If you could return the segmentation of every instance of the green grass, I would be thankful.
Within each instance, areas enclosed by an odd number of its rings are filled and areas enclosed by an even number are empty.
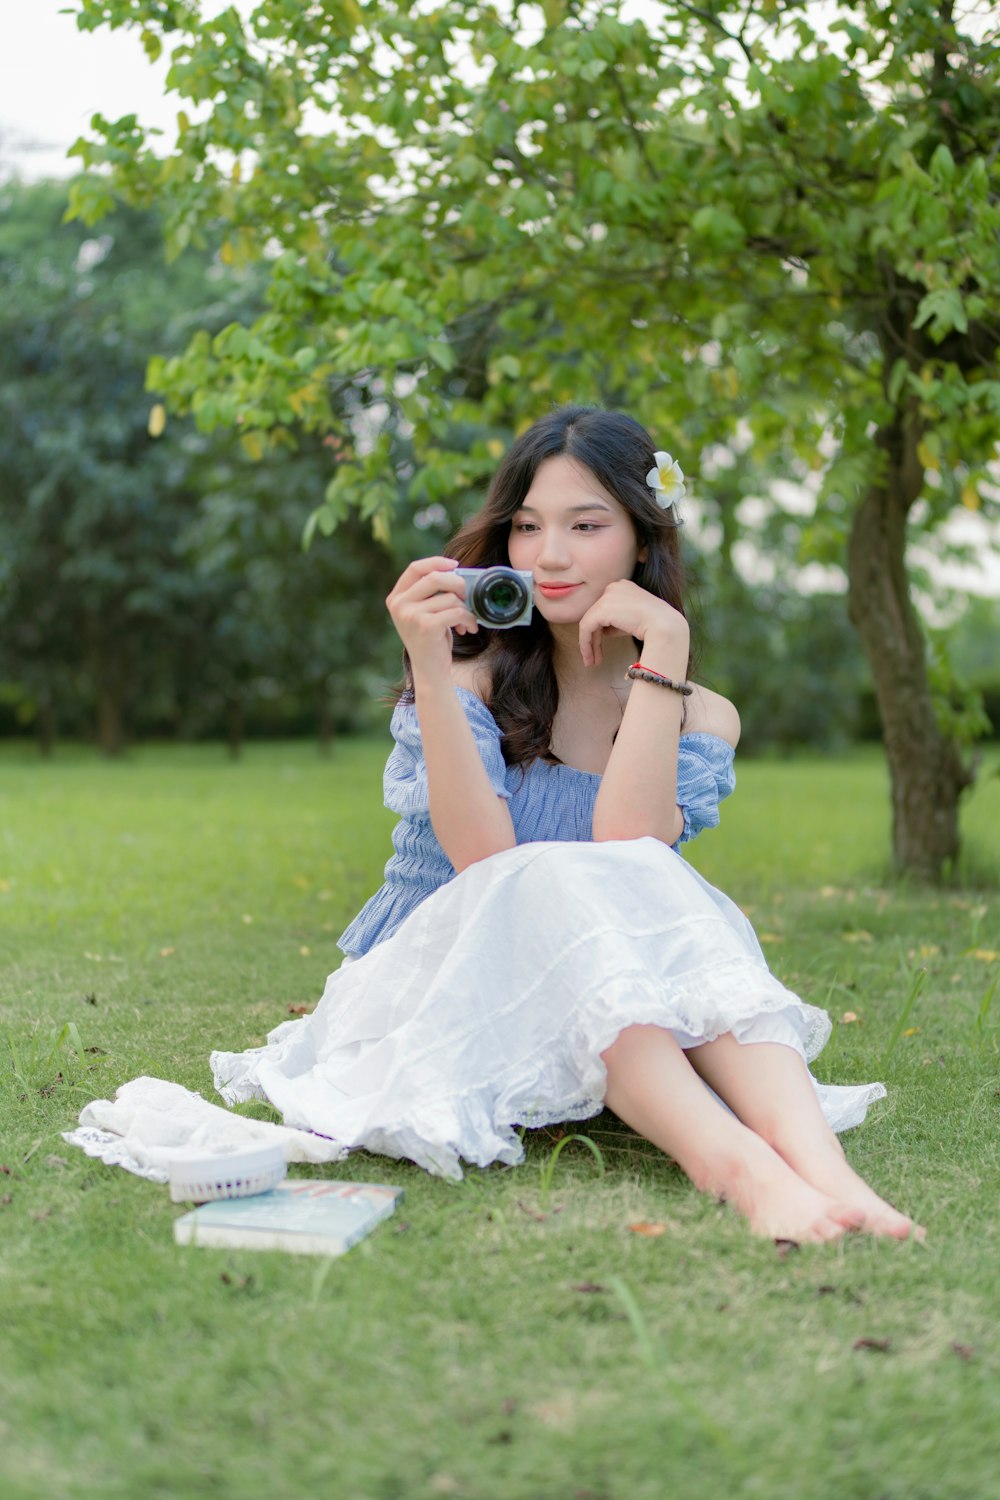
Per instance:
[[[885,775],[877,755],[744,764],[738,794],[690,857],[749,911],[779,974],[839,1019],[817,1074],[844,1081],[883,1077],[890,1094],[845,1142],[854,1165],[929,1228],[926,1246],[854,1240],[781,1256],[724,1210],[698,1197],[674,1167],[606,1115],[575,1128],[598,1144],[606,1173],[583,1144],[568,1142],[547,1178],[556,1133],[531,1134],[525,1167],[470,1172],[459,1187],[360,1153],[330,1174],[404,1184],[406,1203],[374,1236],[339,1261],[174,1247],[167,1190],[89,1160],[60,1140],[84,1102],[145,1071],[211,1093],[208,1050],[254,1045],[297,1004],[314,1001],[337,958],[333,940],[379,878],[391,819],[378,806],[384,741],[348,741],[325,763],[307,744],[255,746],[234,766],[216,748],[145,749],[112,767],[81,749],[42,766],[23,748],[0,748],[0,1354],[0,1467],[4,1500],[264,1495],[359,1500],[647,1500],[755,1496],[776,1500],[985,1500],[1000,1495],[998,1302],[1000,1139],[1000,937],[1000,779],[984,778],[964,810],[976,885],[930,893],[888,881]],[[641,1220],[666,1226],[659,1238],[629,1232]]]

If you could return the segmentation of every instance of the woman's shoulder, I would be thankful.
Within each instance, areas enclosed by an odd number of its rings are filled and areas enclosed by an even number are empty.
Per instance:
[[[452,681],[454,685],[472,693],[482,701],[484,705],[488,705],[492,689],[492,674],[489,663],[485,661],[483,656],[453,660],[451,667]]]
[[[722,695],[699,684],[692,684],[693,692],[686,700],[686,711],[683,734],[696,733],[707,733],[722,739],[735,749],[739,741],[741,729],[739,714],[734,705]]]

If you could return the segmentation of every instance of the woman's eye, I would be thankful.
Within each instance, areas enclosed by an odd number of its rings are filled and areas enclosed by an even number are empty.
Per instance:
[[[578,523],[576,529],[586,532],[594,532],[602,529],[597,523]]]

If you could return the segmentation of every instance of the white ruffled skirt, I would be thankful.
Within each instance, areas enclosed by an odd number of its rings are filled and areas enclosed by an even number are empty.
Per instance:
[[[265,1098],[281,1112],[286,1125],[321,1134],[339,1145],[412,1160],[438,1176],[461,1177],[461,1164],[518,1163],[524,1152],[515,1128],[587,1118],[602,1110],[607,1077],[601,1055],[630,1024],[655,1024],[668,1029],[685,1049],[731,1032],[740,1043],[778,1042],[795,1048],[808,1063],[818,1054],[831,1032],[827,1013],[805,1004],[770,973],[752,927],[736,906],[660,840],[646,839],[600,843],[539,842],[521,845],[470,867],[427,899],[388,940],[331,975],[314,1014],[279,1025],[263,1047],[240,1053],[214,1052],[211,1061],[216,1087],[228,1103]],[[871,1101],[884,1095],[883,1085],[832,1086],[815,1084],[829,1125],[838,1132],[861,1122]]]

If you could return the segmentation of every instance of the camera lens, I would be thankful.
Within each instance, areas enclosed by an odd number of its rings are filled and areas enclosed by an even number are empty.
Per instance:
[[[508,571],[487,571],[474,584],[470,606],[476,614],[488,624],[502,626],[516,619],[524,611],[529,600],[528,592],[523,581]]]

